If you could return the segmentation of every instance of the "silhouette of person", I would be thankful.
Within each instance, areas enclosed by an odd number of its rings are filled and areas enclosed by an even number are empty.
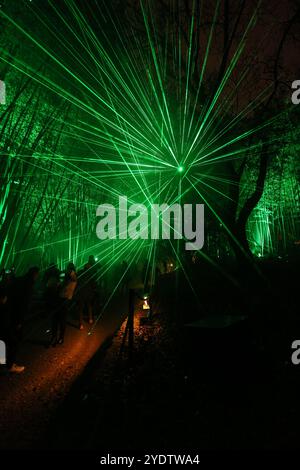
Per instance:
[[[39,268],[35,266],[30,268],[25,275],[16,278],[9,286],[8,295],[9,307],[11,311],[12,319],[13,323],[18,335],[19,339],[21,339],[23,329],[24,321],[28,314],[32,299],[34,291],[34,287],[39,275]]]
[[[9,372],[20,373],[24,371],[25,367],[16,364],[17,348],[18,344],[18,340],[14,326],[12,320],[9,309],[7,292],[5,286],[0,286],[0,340],[4,341],[6,348],[6,367]]]
[[[93,324],[94,320],[94,311],[97,289],[97,283],[95,279],[96,272],[93,268],[94,265],[87,263],[84,268],[79,274],[79,284],[77,294],[77,298],[79,314],[79,329],[82,330],[84,329],[83,323],[84,311],[87,310],[89,324]]]
[[[63,344],[65,335],[66,326],[67,318],[71,305],[74,294],[77,284],[77,275],[75,269],[74,263],[69,263],[66,270],[65,279],[59,287],[58,302],[58,306],[55,311],[53,316],[52,329],[51,342],[49,343],[53,346],[56,346],[56,344]]]

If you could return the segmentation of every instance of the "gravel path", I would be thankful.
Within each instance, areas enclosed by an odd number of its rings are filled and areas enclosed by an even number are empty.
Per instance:
[[[25,338],[19,352],[18,363],[26,366],[25,373],[18,375],[0,375],[0,449],[33,449],[37,447],[42,435],[46,432],[51,417],[68,393],[74,381],[78,378],[101,345],[115,332],[124,318],[126,311],[126,303],[120,299],[116,299],[97,324],[92,334],[88,335],[88,324],[83,331],[79,331],[75,321],[71,319],[68,325],[64,344],[53,348],[46,348],[45,346],[49,339],[49,321],[41,316],[31,321],[25,332]]]

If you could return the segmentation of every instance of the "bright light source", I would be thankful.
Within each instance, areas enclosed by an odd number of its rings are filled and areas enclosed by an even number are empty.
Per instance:
[[[181,173],[183,173],[184,169],[184,167],[180,165],[178,168],[178,172]]]

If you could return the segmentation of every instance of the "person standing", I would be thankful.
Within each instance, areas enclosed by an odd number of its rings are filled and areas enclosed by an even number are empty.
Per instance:
[[[53,262],[46,271],[43,279],[44,283],[44,296],[46,311],[49,315],[53,315],[58,306],[59,296],[60,276],[60,272],[57,266]]]
[[[79,315],[79,329],[82,330],[84,329],[83,322],[84,312],[87,311],[88,317],[88,321],[90,325],[94,323],[94,313],[95,303],[97,291],[97,284],[95,280],[95,275],[92,268],[92,265],[86,264],[80,274],[78,278],[79,281],[77,293],[77,299]]]
[[[12,321],[7,302],[8,298],[7,293],[4,287],[0,285],[0,340],[4,341],[6,348],[6,367],[9,372],[16,373],[22,373],[25,369],[25,367],[16,364],[16,360],[18,340]]]
[[[74,263],[69,263],[65,276],[65,278],[62,284],[59,289],[59,300],[57,309],[54,313],[52,326],[52,330],[51,345],[54,346],[57,344],[63,344],[65,335],[66,326],[67,318],[72,302],[77,284],[77,275],[75,269]]]
[[[16,330],[17,337],[21,340],[22,339],[22,335],[24,323],[25,320],[28,315],[31,305],[33,297],[35,285],[39,275],[39,267],[31,267],[24,276],[18,277],[9,285],[8,292],[8,301],[14,329]]]

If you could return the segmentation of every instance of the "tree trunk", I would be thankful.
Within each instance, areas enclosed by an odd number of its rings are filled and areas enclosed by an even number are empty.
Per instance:
[[[227,226],[233,236],[228,238],[230,238],[230,243],[235,254],[238,265],[241,270],[249,269],[253,261],[253,255],[250,249],[247,237],[246,228],[247,222],[252,212],[259,202],[263,193],[267,172],[269,153],[269,145],[263,142],[261,153],[259,171],[254,191],[252,195],[247,200],[236,218],[231,217],[227,222]],[[239,190],[240,185],[232,185],[232,192],[231,197],[233,201],[232,205],[235,206],[230,209],[231,215],[236,214],[238,206]],[[237,172],[232,176],[236,183],[239,182],[242,175],[242,170],[238,174]],[[243,171],[244,166],[243,164],[242,169]]]

